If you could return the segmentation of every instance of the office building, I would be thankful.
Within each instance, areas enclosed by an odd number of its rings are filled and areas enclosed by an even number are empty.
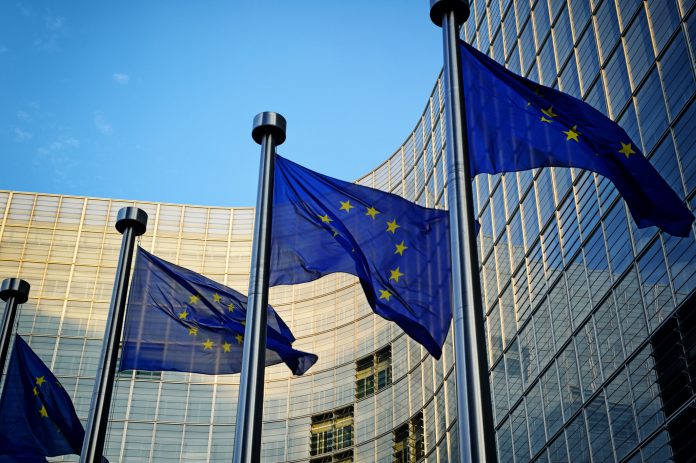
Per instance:
[[[696,295],[696,244],[693,236],[678,239],[651,229],[638,229],[609,181],[578,169],[545,169],[475,178],[476,209],[481,226],[479,249],[498,460],[522,462],[689,461],[696,447]],[[451,462],[457,460],[456,401],[452,339],[447,340],[442,358],[437,362],[395,326],[372,314],[356,278],[336,274],[312,283],[272,289],[271,302],[298,337],[295,347],[318,354],[319,361],[304,377],[293,377],[283,364],[266,370],[262,459],[268,462]],[[461,35],[518,74],[584,99],[622,125],[679,195],[693,207],[696,188],[696,82],[694,78],[696,47],[696,14],[693,0],[475,0]],[[20,276],[32,284],[29,302],[22,307],[17,329],[55,372],[74,399],[79,416],[86,419],[121,238],[112,226],[119,207],[135,204],[149,212],[149,227],[140,244],[157,255],[243,291],[247,291],[254,209],[178,205],[1,191],[0,196],[0,277]],[[214,376],[136,371],[119,375],[114,396],[106,452],[111,462],[229,461],[233,443],[239,375]],[[442,81],[438,80],[413,131],[395,153],[357,183],[394,192],[428,207],[446,207]]]

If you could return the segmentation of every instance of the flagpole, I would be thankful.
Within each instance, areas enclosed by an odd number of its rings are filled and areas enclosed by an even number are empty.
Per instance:
[[[466,124],[465,104],[462,85],[462,70],[459,49],[459,29],[469,16],[468,2],[464,0],[431,0],[430,16],[432,21],[443,29],[445,92],[445,108],[447,127],[448,177],[448,198],[451,228],[451,242],[456,379],[457,383],[458,434],[460,461],[487,462],[497,460],[486,350],[479,270],[474,221],[474,209]]]
[[[18,305],[27,302],[30,288],[29,283],[24,280],[16,278],[9,278],[2,281],[0,288],[0,298],[6,302],[0,334],[0,378],[4,370],[6,361],[13,327]]]
[[[233,456],[234,463],[256,463],[260,461],[266,338],[269,273],[270,267],[270,250],[275,152],[276,147],[285,141],[286,121],[282,115],[272,112],[262,112],[254,118],[252,137],[261,147],[260,172],[255,219],[246,322],[243,349],[243,355]]]
[[[145,211],[135,207],[126,207],[119,210],[115,227],[123,236],[107,322],[101,353],[100,363],[94,387],[88,420],[80,459],[80,463],[96,463],[101,461],[107,427],[117,360],[123,325],[127,295],[127,290],[135,246],[135,238],[146,232],[147,220],[147,215]]]

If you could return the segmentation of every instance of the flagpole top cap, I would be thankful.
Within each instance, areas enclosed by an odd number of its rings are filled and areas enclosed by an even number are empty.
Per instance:
[[[462,24],[469,18],[470,11],[467,0],[430,0],[430,15],[431,19],[436,25],[441,27],[443,23],[443,16],[451,11],[454,13],[455,19],[458,26]]]
[[[119,210],[115,227],[122,235],[125,232],[127,228],[133,228],[135,235],[139,236],[145,233],[147,225],[147,221],[148,217],[145,211],[136,207],[124,207]]]
[[[27,281],[17,278],[9,278],[2,281],[0,285],[0,297],[3,301],[7,301],[10,297],[14,296],[17,303],[22,304],[28,300],[30,285]]]
[[[272,112],[263,112],[256,115],[254,119],[252,133],[252,137],[257,144],[262,144],[264,136],[268,134],[275,134],[275,144],[278,145],[282,144],[286,138],[286,119],[278,113]]]

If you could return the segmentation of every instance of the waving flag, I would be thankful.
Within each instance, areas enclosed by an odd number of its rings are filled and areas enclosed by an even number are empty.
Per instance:
[[[27,462],[46,461],[45,456],[56,456],[68,454],[80,454],[84,436],[84,430],[67,393],[60,383],[49,369],[21,337],[16,335],[0,402],[0,462]]]
[[[247,297],[236,291],[192,271],[167,262],[139,248],[128,303],[123,340],[120,370],[175,371],[215,374],[237,373],[241,371],[247,301]],[[268,306],[268,317],[266,365],[272,365],[284,362],[295,375],[302,375],[318,360],[316,355],[295,350],[291,347],[295,339],[287,326],[272,308]]]
[[[482,173],[492,174],[546,167],[575,167],[593,171],[611,180],[627,204],[638,227],[656,226],[674,236],[688,236],[694,216],[684,203],[642,154],[637,146],[620,126],[585,102],[556,90],[542,86],[515,74],[464,42],[460,42],[470,159],[472,176]]]
[[[359,278],[368,301],[374,312],[395,323],[411,337],[425,347],[435,357],[439,359],[451,320],[449,232],[448,211],[424,208],[393,194],[339,180],[317,173],[277,156],[274,183],[270,286],[312,281],[322,276],[337,272],[352,274]]]

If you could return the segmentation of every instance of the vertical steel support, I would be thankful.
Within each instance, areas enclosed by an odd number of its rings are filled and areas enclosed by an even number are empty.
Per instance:
[[[260,461],[263,404],[265,359],[270,252],[275,151],[276,147],[285,141],[286,121],[280,114],[272,112],[262,112],[254,118],[252,137],[261,147],[260,174],[255,219],[246,322],[243,350],[243,356],[233,457],[234,463],[256,463]]]
[[[2,281],[0,288],[0,298],[6,302],[0,335],[0,376],[2,375],[8,355],[10,340],[15,319],[18,305],[27,302],[30,288],[29,283],[24,280],[16,278],[9,278]]]
[[[431,0],[430,19],[443,30],[445,92],[444,96],[447,128],[448,180],[448,196],[451,230],[453,305],[458,416],[458,429],[460,461],[483,462],[497,461],[486,350],[479,270],[474,220],[474,209],[466,124],[465,104],[462,85],[462,70],[459,49],[459,28],[469,16],[468,2],[464,0]]]
[[[130,276],[136,237],[145,233],[147,224],[147,215],[145,211],[135,207],[126,207],[119,210],[115,227],[123,236],[110,306],[102,348],[100,363],[94,388],[80,461],[82,463],[96,463],[101,461],[104,446],[113,389],[118,354],[122,332],[127,296],[127,286]]]

